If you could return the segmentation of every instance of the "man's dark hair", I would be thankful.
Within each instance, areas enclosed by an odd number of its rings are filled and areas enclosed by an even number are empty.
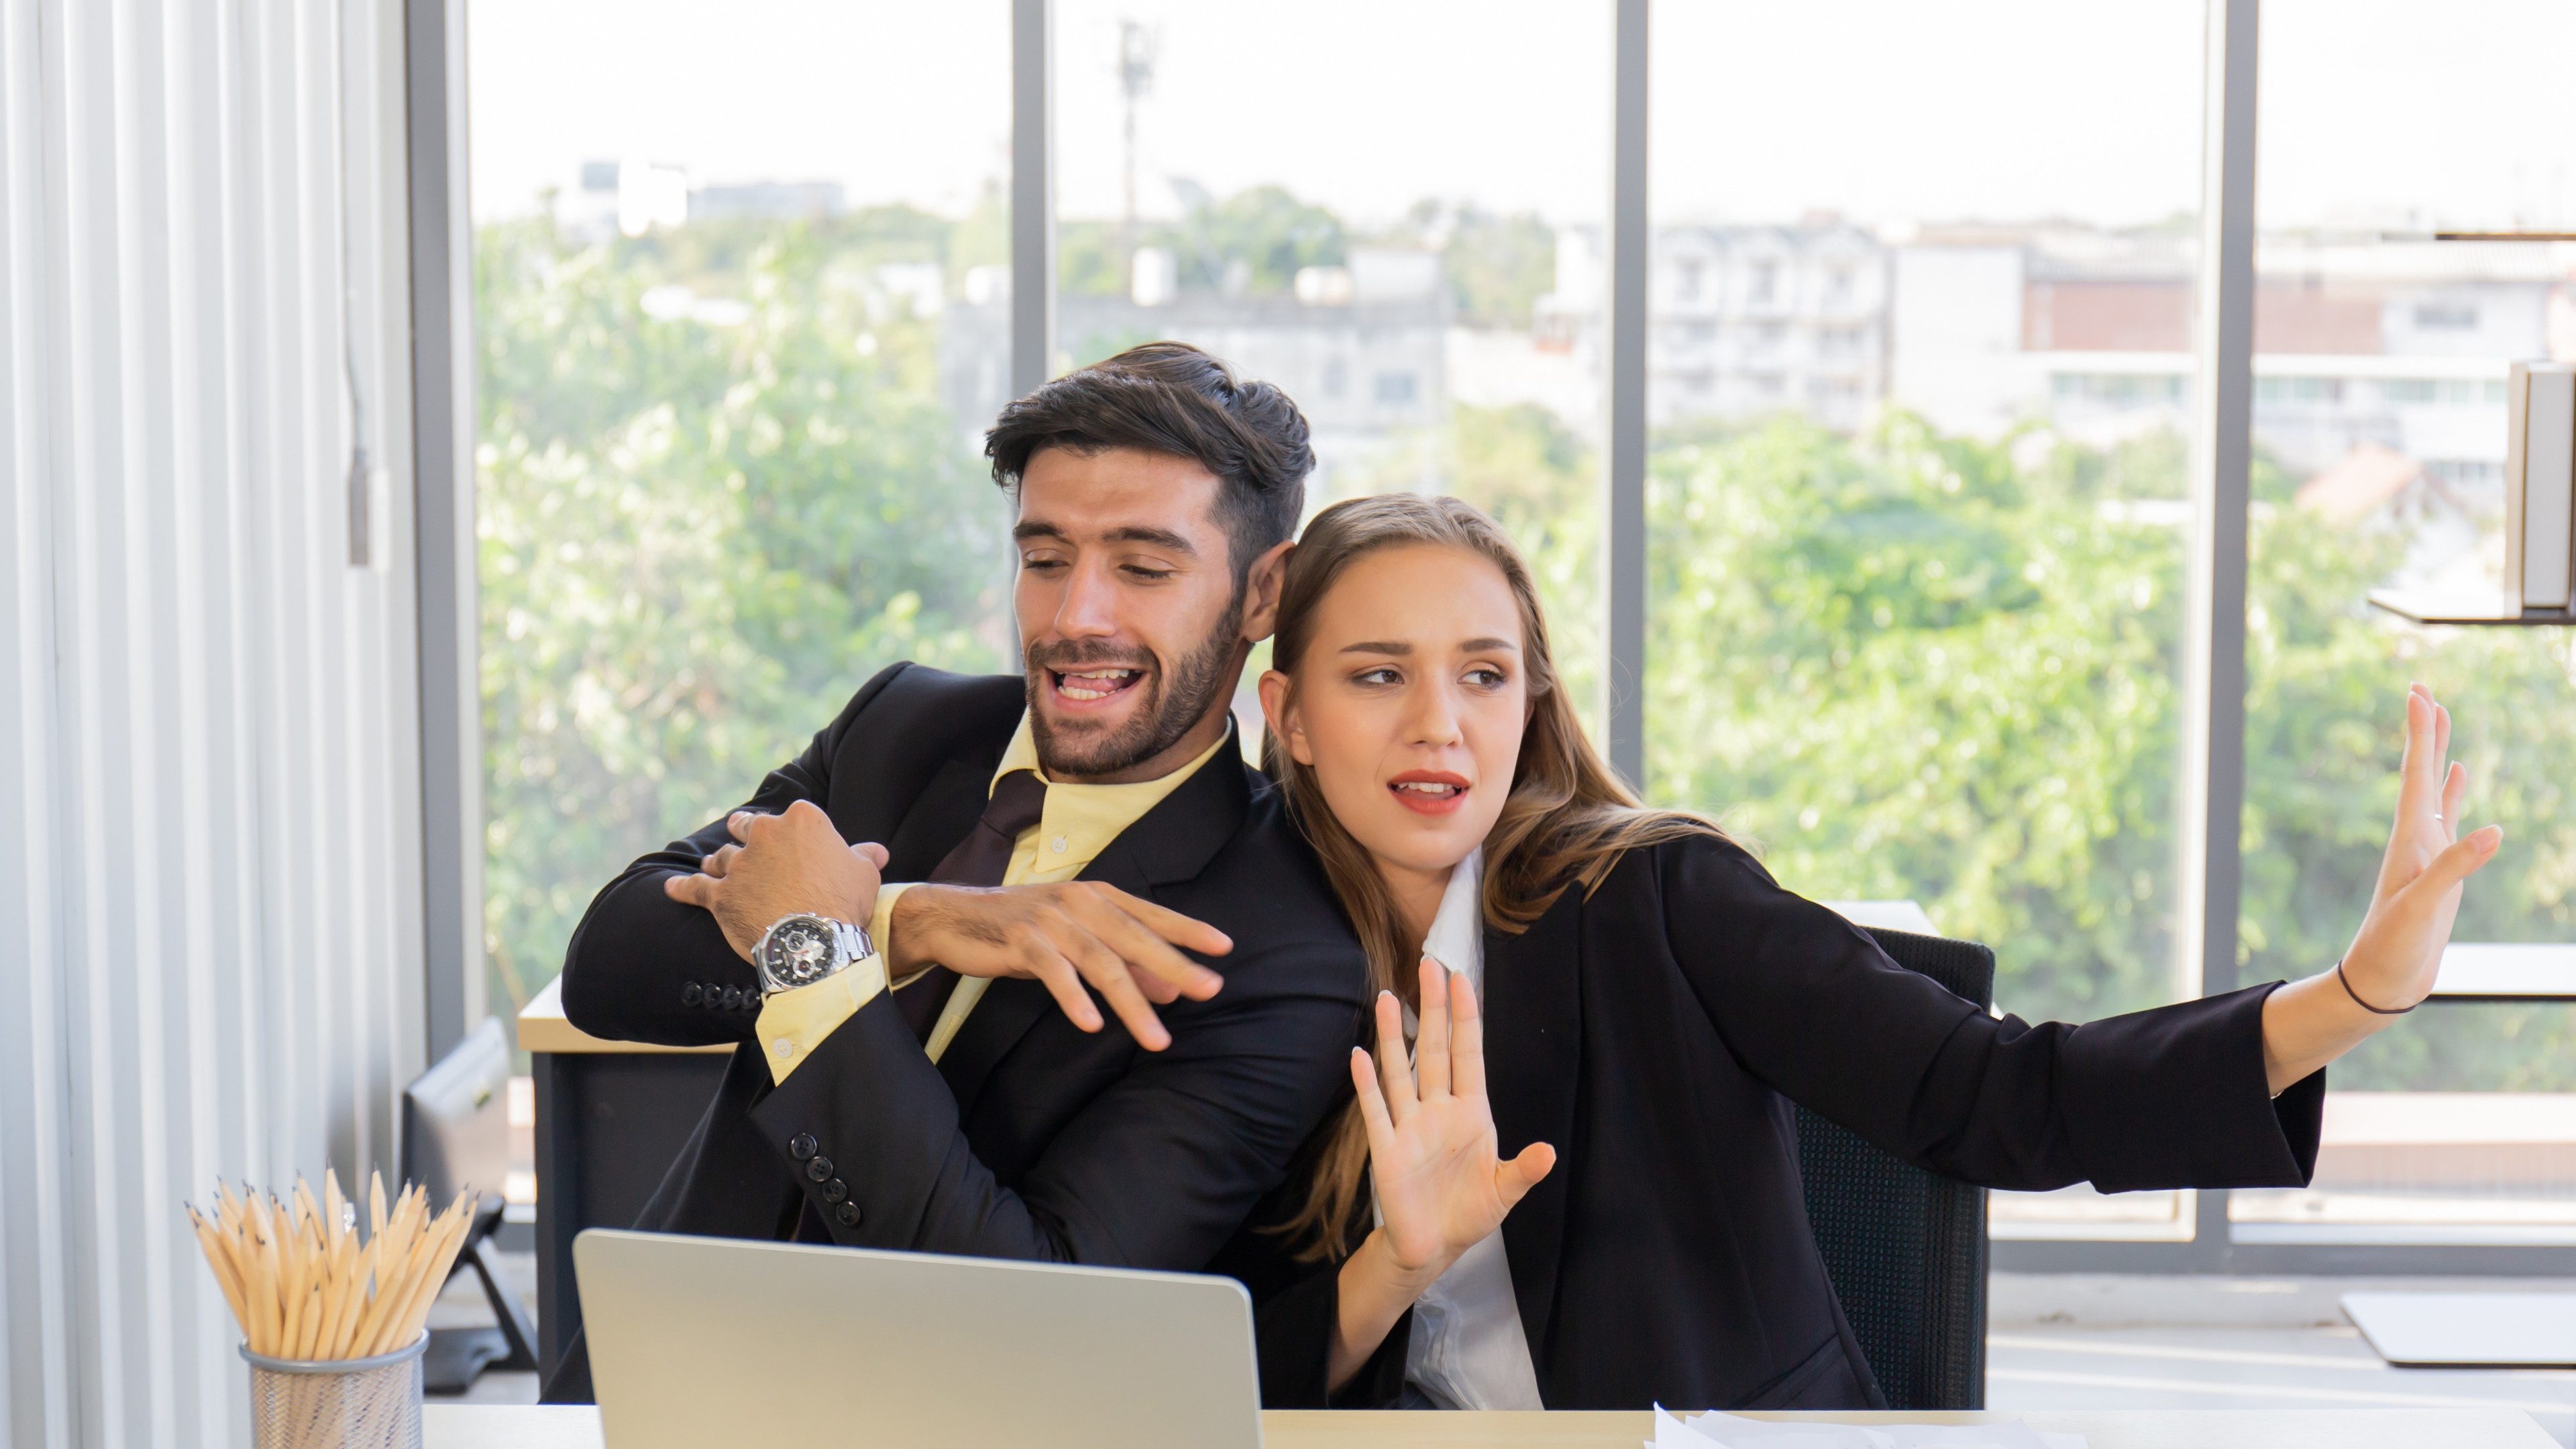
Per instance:
[[[1238,381],[1222,361],[1186,342],[1160,341],[1141,345],[1053,380],[1005,406],[985,440],[996,483],[1015,492],[1032,456],[1049,447],[1090,455],[1115,447],[1192,459],[1221,481],[1217,508],[1238,582],[1262,553],[1293,536],[1304,505],[1304,482],[1314,463],[1307,421],[1291,399],[1272,383]]]

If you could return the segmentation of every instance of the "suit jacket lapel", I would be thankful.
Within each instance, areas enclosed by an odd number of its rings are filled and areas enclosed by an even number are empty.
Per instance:
[[[1154,899],[1154,886],[1194,878],[1243,824],[1251,789],[1229,726],[1228,747],[1220,750],[1196,773],[1110,843],[1076,878],[1107,883],[1142,898]],[[1056,1005],[1043,983],[1020,978],[993,981],[942,1055],[939,1065],[963,1113],[970,1112],[994,1069],[1027,1032]],[[1125,1027],[1112,1016],[1103,1029],[1124,1033]]]
[[[892,880],[920,880],[940,863],[981,817],[989,797],[991,777],[999,762],[999,746],[988,752],[977,751],[949,759],[933,776],[884,843],[890,855],[885,877]]]
[[[1581,1168],[1572,1151],[1581,1042],[1579,967],[1581,890],[1569,887],[1539,921],[1517,936],[1488,928],[1485,936],[1486,1040],[1489,1091],[1501,1154],[1508,1159],[1533,1142],[1549,1142],[1559,1152],[1559,1164],[1511,1212],[1503,1224],[1506,1252],[1523,1327],[1544,1388],[1570,1177]]]

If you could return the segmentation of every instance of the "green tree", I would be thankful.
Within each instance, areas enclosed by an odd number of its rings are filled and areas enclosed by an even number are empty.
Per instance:
[[[1003,509],[936,398],[935,324],[879,285],[878,265],[941,260],[936,240],[912,226],[873,227],[773,227],[759,244],[732,250],[720,234],[569,250],[542,223],[488,227],[478,239],[478,317],[483,379],[478,514],[486,787],[486,939],[495,1001],[521,1002],[558,969],[565,941],[592,893],[631,857],[702,822],[801,746],[870,671],[899,658],[986,668],[998,657]],[[643,309],[648,290],[724,285],[741,321],[656,320]]]

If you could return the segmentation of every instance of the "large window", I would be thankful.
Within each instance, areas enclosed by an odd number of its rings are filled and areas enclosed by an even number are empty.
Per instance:
[[[1606,3],[1316,3],[1281,9],[1244,0],[1058,0],[1055,16],[1060,368],[1090,361],[1151,337],[1191,340],[1294,395],[1312,423],[1318,462],[1309,504],[1397,489],[1464,495],[1498,514],[1529,554],[1542,581],[1570,685],[1598,724],[1600,383],[1561,308],[1566,285],[1589,286],[1588,256],[1568,241],[1596,229],[1608,194],[1609,15]]]
[[[2576,359],[2576,246],[2434,240],[2435,231],[2576,230],[2576,102],[2557,60],[2576,45],[2576,9],[2529,1],[2435,6],[2277,0],[2264,6],[2248,672],[2241,960],[2249,982],[2314,971],[2340,954],[2367,901],[2393,803],[2398,693],[2411,678],[2429,683],[2455,710],[2455,753],[2473,772],[2468,821],[2503,823],[2505,851],[2467,890],[2449,965],[2474,967],[2501,957],[2576,965],[2576,907],[2568,865],[2576,844],[2576,691],[2565,629],[2420,627],[2364,602],[2373,589],[2490,603],[2501,590],[2506,371],[2514,360]],[[2231,1195],[2240,1240],[2576,1241],[2576,1007],[2436,1002],[2337,1065],[2315,1189]]]
[[[2199,141],[2202,5],[1924,7],[1888,0],[1661,6],[1654,11],[1648,376],[1650,561],[1646,759],[1655,796],[1707,809],[1757,846],[1782,883],[1813,898],[1914,904],[1939,932],[1995,943],[2000,1007],[2033,1019],[2098,1017],[2198,992],[2175,972],[2175,790],[2183,699],[2175,685],[2189,514],[2184,498]],[[2181,1194],[1997,1196],[2000,1235],[2187,1237],[2193,1221]]]
[[[557,972],[569,933],[593,894],[630,858],[698,825],[803,746],[869,673],[902,657],[980,669],[1007,659],[1002,502],[981,472],[976,439],[1007,364],[1000,340],[952,321],[1007,287],[1008,31],[1006,8],[803,0],[520,0],[474,9],[471,52],[480,434],[478,457],[487,955],[492,1009],[507,1015]]]
[[[2507,854],[2470,890],[2454,960],[2576,967],[2575,656],[2563,631],[2420,627],[2366,602],[2375,590],[2485,591],[2499,566],[2504,378],[2512,360],[2576,357],[2576,245],[2434,241],[2437,230],[2576,229],[2576,97],[2551,68],[2576,42],[2576,10],[2532,0],[2425,6],[2274,0],[2262,8],[2259,158],[2206,143],[2209,4],[1715,0],[1650,14],[1644,754],[1651,797],[1716,813],[1793,890],[1997,946],[2003,1010],[2079,1020],[2198,994],[2207,984],[2175,934],[2205,882],[2184,870],[2185,625],[2195,537],[2235,535],[2189,503],[2205,163],[2259,166],[2239,953],[2218,971],[2251,983],[2328,966],[2360,916],[2388,821],[2398,692],[2422,678],[2455,704],[2480,819],[2505,823]],[[1597,730],[1603,710],[1606,380],[1631,341],[1606,327],[1613,104],[1613,3],[1318,0],[1288,12],[1243,0],[1054,0],[1048,84],[1012,95],[1015,7],[800,0],[530,0],[477,9],[472,34],[488,955],[493,1006],[522,1003],[551,975],[587,899],[626,859],[700,821],[802,742],[868,671],[901,656],[978,669],[1010,658],[1004,507],[984,477],[976,437],[1010,393],[1014,107],[1051,106],[1057,373],[1153,337],[1194,341],[1294,395],[1315,425],[1314,504],[1394,488],[1461,493],[1499,514],[1538,566],[1569,677]],[[2576,1006],[2438,1003],[2337,1066],[2316,1190],[2231,1193],[2232,1240],[2576,1241]],[[2190,1194],[1998,1196],[1998,1236],[2191,1238]]]

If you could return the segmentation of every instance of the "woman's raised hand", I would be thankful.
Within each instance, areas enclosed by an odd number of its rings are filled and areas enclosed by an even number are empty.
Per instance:
[[[2491,860],[2503,835],[2493,824],[2461,836],[2458,819],[2467,784],[2466,766],[2449,760],[2451,716],[2421,684],[2411,687],[2407,702],[2407,737],[2396,817],[2369,909],[2341,964],[2351,990],[2368,1005],[2390,1011],[2411,1007],[2432,991],[2467,878]]]
[[[1370,1145],[1372,1180],[1381,1216],[1383,1245],[1396,1267],[1426,1283],[1500,1226],[1510,1209],[1553,1168],[1556,1152],[1548,1144],[1532,1144],[1510,1161],[1499,1160],[1497,1137],[1487,1094],[1480,1013],[1471,984],[1426,955],[1421,964],[1419,1027],[1413,1069],[1407,1069],[1400,1004],[1391,992],[1377,998],[1378,1061],[1355,1047],[1351,1065]]]

